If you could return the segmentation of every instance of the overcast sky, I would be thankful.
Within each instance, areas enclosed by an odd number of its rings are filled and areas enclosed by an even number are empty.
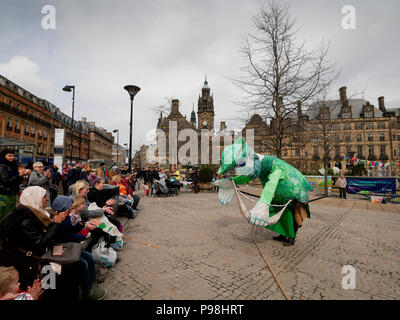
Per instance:
[[[193,103],[197,112],[197,100],[206,75],[214,97],[215,109],[215,126],[219,129],[219,122],[225,120],[231,129],[241,126],[237,120],[239,108],[232,102],[241,98],[242,93],[228,79],[239,76],[243,60],[239,52],[242,38],[254,31],[250,19],[265,1],[257,0],[102,0],[46,0],[0,0],[0,73],[32,93],[53,103],[67,114],[71,115],[71,94],[61,90],[67,84],[76,86],[75,119],[79,119],[83,116],[108,130],[120,129],[120,145],[129,142],[130,99],[123,87],[129,83],[142,87],[134,102],[134,147],[149,142],[149,132],[156,127],[158,115],[151,108],[168,104],[166,97],[179,99],[181,113],[189,119]],[[301,29],[298,36],[306,41],[308,47],[315,48],[323,39],[330,42],[330,58],[338,63],[342,75],[334,87],[330,98],[338,98],[338,88],[345,85],[349,95],[361,92],[357,97],[364,98],[377,106],[377,97],[384,95],[387,107],[400,107],[400,43],[399,39],[400,21],[400,4],[399,0],[371,1],[298,0],[289,2],[291,15],[296,18]],[[42,7],[51,4],[56,10],[56,30],[46,30],[42,28]],[[342,28],[343,5],[353,5],[356,11],[356,30],[346,30]]]

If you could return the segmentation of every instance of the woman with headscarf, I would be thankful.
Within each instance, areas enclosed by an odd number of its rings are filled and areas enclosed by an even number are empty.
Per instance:
[[[0,219],[4,218],[7,215],[16,207],[17,202],[17,198],[19,191],[19,186],[22,182],[24,176],[29,175],[32,171],[27,170],[23,167],[18,167],[18,163],[15,159],[15,155],[14,150],[6,149],[0,152]]]
[[[24,289],[34,281],[39,271],[32,267],[27,269],[27,261],[35,258],[30,258],[29,254],[24,254],[25,251],[30,252],[34,256],[40,256],[44,254],[47,248],[52,247],[58,240],[62,222],[68,214],[67,212],[58,213],[51,219],[50,214],[44,209],[48,200],[45,189],[38,186],[33,186],[25,189],[22,193],[20,199],[20,205],[11,212],[7,217],[0,221],[0,238],[4,238],[4,241],[0,256],[0,263],[4,265],[15,266],[20,274],[21,289]]]

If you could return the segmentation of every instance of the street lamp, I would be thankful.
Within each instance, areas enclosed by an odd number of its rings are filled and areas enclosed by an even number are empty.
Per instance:
[[[120,130],[117,129],[113,130],[113,133],[117,132],[117,166],[119,163],[118,159],[119,157],[119,131]]]
[[[133,105],[133,101],[136,94],[141,90],[139,87],[132,85],[128,85],[123,88],[126,90],[127,90],[130,96],[131,104],[130,123],[130,127],[129,146],[129,150],[128,165],[128,169],[130,173],[131,171],[131,167],[132,147],[132,121]]]
[[[66,85],[63,89],[63,91],[70,92],[72,91],[73,92],[72,101],[72,120],[71,137],[71,143],[70,150],[71,148],[70,157],[70,161],[72,164],[73,146],[73,135],[74,127],[73,129],[74,115],[74,110],[75,92],[75,86],[73,85]]]

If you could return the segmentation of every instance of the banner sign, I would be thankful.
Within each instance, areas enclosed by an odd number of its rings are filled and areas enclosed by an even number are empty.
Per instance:
[[[325,177],[323,176],[305,176],[306,178],[311,184],[314,190],[324,191],[325,189]],[[327,177],[328,185],[328,194],[330,194],[332,189],[333,184],[331,175]]]
[[[375,193],[386,193],[391,192],[392,194],[396,194],[396,185],[395,178],[354,178],[346,177],[347,183],[347,188],[346,188],[349,193],[355,194],[361,191],[369,191]]]

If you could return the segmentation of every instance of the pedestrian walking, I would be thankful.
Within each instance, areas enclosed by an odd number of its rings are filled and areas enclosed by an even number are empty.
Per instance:
[[[346,193],[347,181],[342,172],[341,172],[340,176],[338,180],[339,190],[340,198],[346,199]]]

